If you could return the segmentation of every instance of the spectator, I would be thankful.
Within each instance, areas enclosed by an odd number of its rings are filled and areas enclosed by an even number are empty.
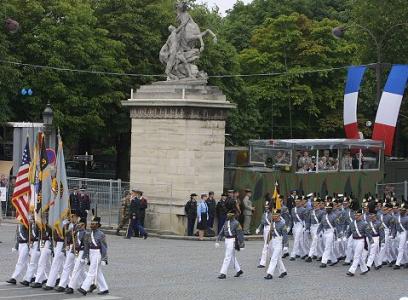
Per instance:
[[[203,240],[204,234],[207,229],[208,213],[208,207],[206,201],[208,197],[207,193],[203,193],[202,192],[200,201],[197,204],[197,216],[198,220],[197,227],[199,234],[199,240]]]
[[[255,209],[252,205],[251,199],[252,193],[250,189],[245,189],[245,196],[243,199],[243,205],[244,225],[244,234],[250,235],[250,227],[253,213],[255,210]]]
[[[197,217],[197,204],[196,197],[197,199],[197,194],[193,193],[190,196],[190,200],[186,203],[185,208],[185,213],[187,217],[188,222],[187,227],[187,235],[189,236],[193,236],[194,232],[195,221]]]
[[[208,230],[213,230],[214,221],[216,209],[216,202],[214,198],[214,192],[212,191],[210,191],[208,195],[208,199],[206,201],[208,208],[208,223],[207,221]]]
[[[227,217],[227,209],[226,204],[227,194],[223,193],[219,202],[217,203],[216,208],[216,213],[218,221],[218,227],[217,234],[219,234],[222,229]]]
[[[353,168],[353,160],[351,156],[349,151],[345,151],[342,159],[341,166],[342,170],[352,170]]]
[[[298,170],[301,171],[308,172],[311,167],[312,163],[313,165],[312,159],[309,155],[309,153],[308,151],[304,151],[303,154],[304,155],[300,157],[297,164],[298,166]]]
[[[128,239],[130,239],[132,235],[136,232],[140,233],[144,238],[145,240],[148,236],[143,227],[140,223],[140,199],[143,193],[141,190],[137,189],[132,189],[131,194],[131,198],[129,208],[129,225],[126,237]]]
[[[140,225],[141,223],[142,227],[145,227],[145,219],[146,211],[148,204],[147,198],[143,196],[143,192],[141,193],[140,206]]]

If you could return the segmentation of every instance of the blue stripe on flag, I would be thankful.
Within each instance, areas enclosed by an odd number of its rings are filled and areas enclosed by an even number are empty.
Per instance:
[[[364,74],[366,70],[366,66],[352,66],[348,68],[347,83],[346,81],[345,94],[347,94],[357,92],[359,91],[362,79]]]
[[[393,66],[387,80],[384,90],[384,92],[387,92],[395,94],[403,95],[406,85],[408,77],[408,65],[393,65]]]

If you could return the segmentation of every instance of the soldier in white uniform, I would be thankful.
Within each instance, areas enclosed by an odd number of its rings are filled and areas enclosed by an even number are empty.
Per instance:
[[[10,279],[5,282],[12,284],[16,284],[17,282],[16,280],[18,276],[22,275],[24,270],[29,262],[29,244],[28,246],[29,238],[29,233],[26,227],[22,224],[18,224],[16,231],[16,242],[15,246],[12,250],[13,253],[18,251],[18,260],[16,264],[15,269]]]
[[[79,288],[81,284],[84,280],[86,275],[85,270],[85,263],[84,252],[86,240],[86,230],[85,232],[86,220],[81,218],[78,221],[78,225],[74,227],[73,238],[73,249],[75,256],[75,262],[71,277],[69,281],[68,286],[65,290],[65,294],[72,294],[75,289]]]
[[[290,261],[294,261],[296,257],[300,257],[305,258],[307,257],[307,252],[305,248],[304,241],[304,233],[305,225],[306,209],[303,207],[301,199],[297,198],[295,201],[295,206],[292,210],[293,230],[293,237],[294,239],[292,251],[290,257]]]
[[[270,227],[272,220],[272,215],[269,206],[269,202],[266,202],[265,207],[265,211],[262,216],[261,223],[257,229],[256,230],[256,234],[263,233],[263,237],[264,241],[261,257],[259,263],[258,268],[264,268],[266,264],[267,258],[270,251],[268,238],[269,234]]]
[[[267,274],[264,278],[268,280],[272,279],[276,267],[278,267],[279,278],[283,278],[288,274],[282,260],[282,249],[288,237],[287,232],[287,228],[284,220],[280,216],[280,210],[275,210],[272,215],[272,220],[268,237],[268,242],[270,246],[271,252],[271,257],[269,266],[267,270]]]
[[[350,276],[354,276],[356,270],[359,265],[361,270],[361,275],[366,274],[369,270],[364,259],[365,253],[363,252],[368,251],[367,241],[366,240],[367,238],[371,244],[373,241],[368,223],[363,220],[363,210],[358,210],[355,214],[355,220],[351,223],[349,228],[348,235],[353,237],[353,251],[354,253],[353,262],[348,271],[346,275]]]
[[[38,263],[40,256],[40,232],[37,225],[35,224],[34,219],[31,215],[30,220],[30,256],[29,262],[28,264],[26,273],[23,280],[19,283],[25,286],[29,286],[30,283],[34,282],[34,277],[38,267]]]
[[[105,235],[100,229],[100,217],[94,216],[91,222],[91,231],[88,235],[88,238],[86,240],[85,251],[84,256],[85,260],[89,260],[90,264],[85,280],[81,286],[78,290],[81,294],[85,295],[89,292],[92,292],[96,285],[99,290],[98,295],[104,295],[109,293],[108,286],[102,271],[102,266],[106,266],[108,263],[107,249],[107,245]]]
[[[68,285],[71,273],[72,273],[75,263],[75,257],[74,238],[75,226],[77,226],[78,217],[73,211],[71,213],[70,221],[64,225],[64,229],[65,251],[65,259],[59,283],[55,290],[58,292],[64,292]]]
[[[321,220],[322,215],[324,211],[320,207],[320,199],[314,197],[313,205],[313,209],[310,211],[306,221],[306,230],[310,232],[312,240],[311,243],[308,256],[305,261],[308,262],[312,262],[312,259],[317,259],[317,257],[321,257],[322,255],[321,243],[319,243],[319,237],[318,230]]]
[[[65,258],[65,243],[64,236],[61,234],[56,230],[55,229],[53,235],[54,241],[53,258],[48,278],[47,282],[43,285],[43,289],[46,290],[53,290],[57,282],[57,278],[62,271],[63,266]]]
[[[408,257],[406,241],[407,241],[408,220],[408,216],[406,213],[406,205],[403,203],[400,208],[400,212],[399,215],[395,216],[395,226],[396,234],[395,236],[397,248],[397,256],[396,261],[394,267],[395,270],[400,269],[402,263],[403,264],[408,263]]]
[[[240,249],[244,248],[244,238],[242,229],[240,224],[235,218],[235,213],[230,211],[227,215],[227,220],[217,238],[215,246],[217,249],[219,246],[219,241],[223,238],[225,238],[225,255],[222,266],[220,272],[219,279],[225,279],[229,265],[232,263],[236,271],[237,271],[234,277],[240,277],[243,273],[236,257],[236,251],[240,251]]]
[[[48,223],[48,218],[47,214],[43,214],[43,226],[46,227],[42,229],[40,235],[40,257],[38,262],[38,266],[35,277],[35,281],[29,285],[33,288],[41,288],[46,281],[47,280],[50,267],[50,263],[52,258],[53,245],[52,242],[52,230]]]

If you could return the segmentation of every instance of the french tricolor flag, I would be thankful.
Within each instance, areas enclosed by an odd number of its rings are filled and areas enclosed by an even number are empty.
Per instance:
[[[344,126],[346,137],[350,139],[360,139],[357,120],[357,104],[360,87],[366,68],[365,66],[353,66],[348,68],[348,72],[344,98],[344,108],[343,112]]]
[[[399,113],[401,103],[407,82],[408,76],[408,65],[394,65],[392,68],[387,80],[378,108],[372,138],[375,140],[382,140],[385,144],[385,155],[390,156],[392,152],[393,141],[395,132],[395,128]]]

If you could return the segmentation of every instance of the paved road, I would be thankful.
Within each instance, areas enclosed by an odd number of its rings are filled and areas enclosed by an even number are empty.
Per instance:
[[[332,300],[357,299],[361,300],[368,299],[398,299],[403,296],[408,296],[407,282],[408,270],[395,271],[387,267],[377,271],[373,270],[365,276],[345,277],[346,267],[341,266],[329,267],[325,270],[320,269],[317,262],[308,264],[300,260],[294,262],[284,261],[289,274],[285,279],[263,280],[265,270],[256,268],[262,242],[257,241],[247,242],[247,248],[237,256],[245,273],[241,278],[233,278],[233,269],[225,280],[216,279],[223,257],[223,246],[215,250],[213,242],[166,240],[157,238],[124,240],[115,236],[108,236],[109,250],[109,265],[103,269],[111,291],[109,296],[88,295],[84,297],[79,295],[63,295],[45,291],[0,283],[0,299],[43,299],[47,300],[84,298],[88,300],[101,299],[228,299],[278,299],[323,299]],[[5,224],[0,227],[0,266],[0,282],[7,280],[12,272],[17,256],[11,253],[14,235],[15,225]]]

